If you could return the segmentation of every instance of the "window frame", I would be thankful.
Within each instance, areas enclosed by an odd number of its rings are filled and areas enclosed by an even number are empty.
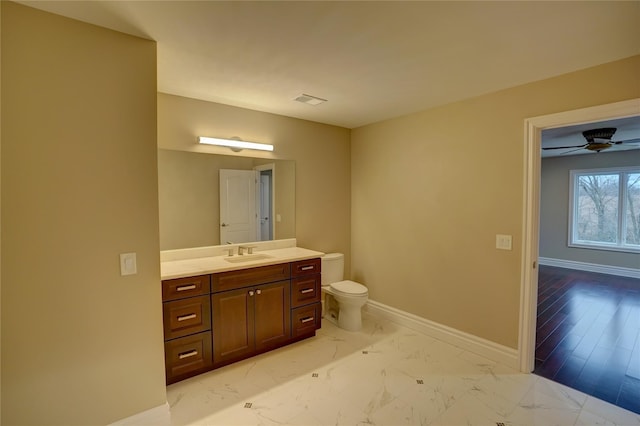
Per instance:
[[[634,166],[627,166],[625,167],[615,167],[591,169],[580,169],[570,170],[569,179],[569,201],[568,224],[568,247],[622,252],[631,253],[640,253],[640,246],[628,245],[625,241],[627,221],[626,207],[627,207],[626,193],[628,185],[628,174],[640,173],[640,167]],[[578,198],[578,181],[580,176],[591,175],[599,175],[597,174],[608,175],[618,174],[618,200],[617,239],[615,243],[597,242],[586,241],[577,239],[577,223],[576,219]]]

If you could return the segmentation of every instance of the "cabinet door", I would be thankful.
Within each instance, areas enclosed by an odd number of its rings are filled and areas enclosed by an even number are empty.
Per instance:
[[[289,340],[291,335],[290,300],[290,282],[287,280],[274,283],[262,285],[256,287],[254,299],[255,307],[255,334],[256,350],[260,351],[275,347]]]
[[[253,302],[255,297],[253,289],[245,288],[246,289],[233,290],[214,294],[211,296],[213,316],[212,322],[214,354],[213,358],[214,364],[218,364],[240,359],[251,355],[254,351],[255,346],[254,323],[254,313]]]

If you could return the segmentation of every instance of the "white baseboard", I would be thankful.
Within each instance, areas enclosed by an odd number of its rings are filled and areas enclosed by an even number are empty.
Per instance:
[[[548,258],[544,257],[539,257],[538,261],[540,265],[552,266],[570,269],[620,276],[634,278],[640,278],[640,269],[604,265],[582,262],[559,259]]]
[[[364,308],[365,312],[378,317],[386,319],[409,328],[416,331],[474,353],[517,370],[519,369],[518,356],[517,350],[496,343],[426,319],[369,299]]]
[[[112,423],[110,426],[171,426],[170,409],[169,404],[165,402],[165,404],[158,406]]]

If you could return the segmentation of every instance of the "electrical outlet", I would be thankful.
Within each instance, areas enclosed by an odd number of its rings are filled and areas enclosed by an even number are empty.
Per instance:
[[[496,247],[497,249],[508,250],[512,250],[512,236],[510,235],[498,234],[496,236]]]

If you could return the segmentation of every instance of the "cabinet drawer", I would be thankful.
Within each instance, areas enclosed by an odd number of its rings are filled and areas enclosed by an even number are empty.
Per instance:
[[[292,337],[294,338],[314,333],[315,331],[321,327],[321,305],[319,302],[314,304],[294,309],[292,309]]]
[[[260,284],[279,281],[289,279],[290,275],[290,267],[288,262],[283,264],[279,264],[233,271],[218,273],[212,275],[212,291],[217,292],[245,287]]]
[[[311,275],[307,276],[292,279],[291,293],[291,304],[293,308],[299,307],[313,303],[320,302],[321,284],[321,280],[320,275]]]
[[[211,367],[212,363],[212,348],[211,331],[201,333],[165,342],[165,361],[167,382],[172,384],[174,378],[184,378],[185,375],[198,373],[205,371]]]
[[[163,303],[163,312],[164,332],[165,340],[173,339],[211,329],[210,300],[208,296],[201,296],[191,298],[168,302]]]
[[[210,293],[210,275],[203,275],[200,276],[181,278],[162,281],[162,297],[163,301],[175,300]]]
[[[321,262],[319,258],[314,258],[316,259],[311,259],[294,262],[291,263],[291,273],[292,277],[314,274],[319,274],[321,271]]]

